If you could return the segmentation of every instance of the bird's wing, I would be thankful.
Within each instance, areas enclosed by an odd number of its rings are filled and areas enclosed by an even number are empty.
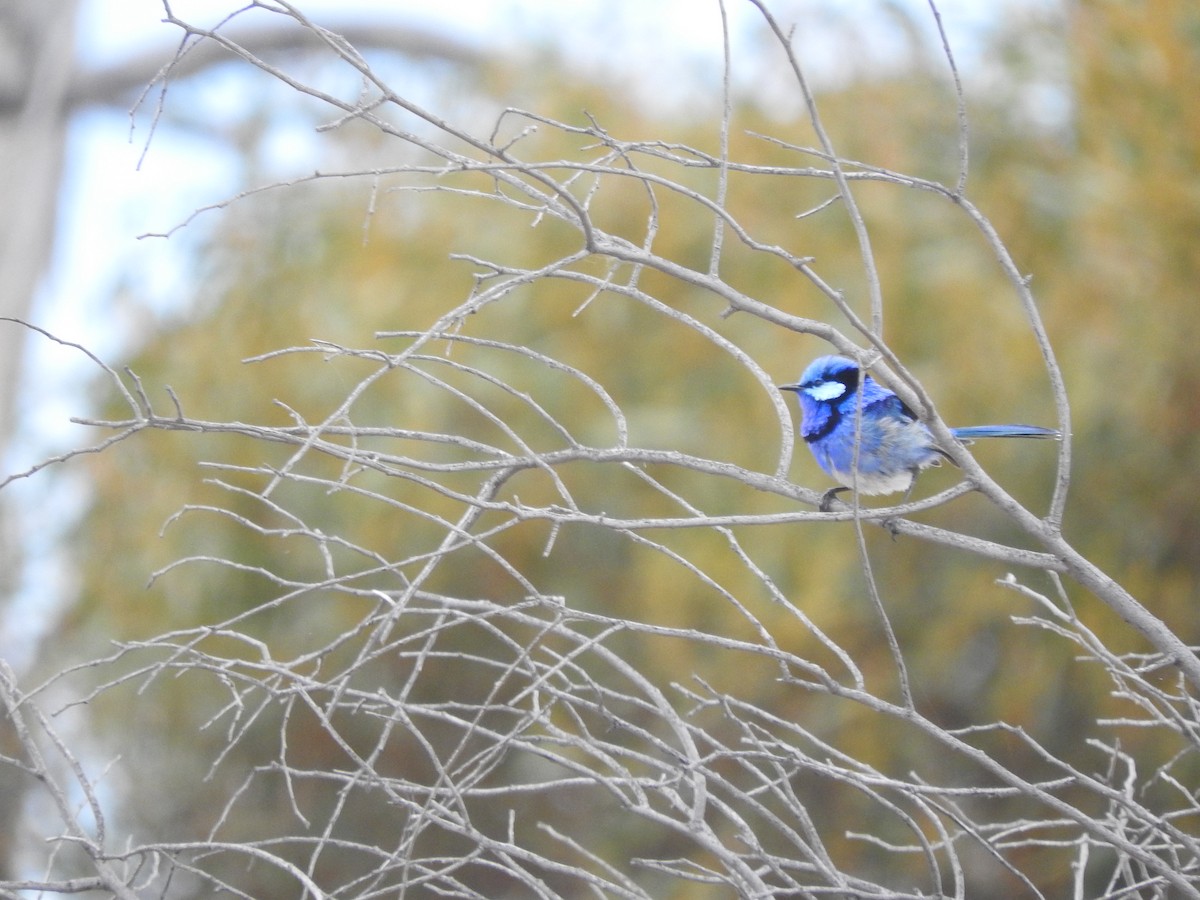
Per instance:
[[[867,404],[867,406],[882,413],[886,412],[896,417],[910,421],[917,421],[917,416],[908,405],[903,402],[900,397],[888,391],[887,395]]]

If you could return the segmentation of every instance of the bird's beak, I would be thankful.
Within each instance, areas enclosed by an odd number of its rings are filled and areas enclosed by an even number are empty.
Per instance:
[[[788,391],[799,392],[801,389],[801,385],[797,383],[793,384],[776,385],[777,389],[781,391]]]

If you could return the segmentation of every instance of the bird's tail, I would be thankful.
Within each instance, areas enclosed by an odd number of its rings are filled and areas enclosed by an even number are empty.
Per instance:
[[[1003,425],[985,425],[954,428],[950,430],[956,438],[967,441],[979,438],[1004,437],[1013,437],[1047,439],[1058,439],[1062,436],[1058,430],[1020,424],[1007,424]]]

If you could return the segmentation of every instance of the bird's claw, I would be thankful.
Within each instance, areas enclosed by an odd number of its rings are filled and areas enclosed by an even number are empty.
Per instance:
[[[844,487],[836,487],[830,489],[824,493],[819,503],[818,508],[819,512],[830,512],[834,500],[837,499],[837,495],[848,489]]]

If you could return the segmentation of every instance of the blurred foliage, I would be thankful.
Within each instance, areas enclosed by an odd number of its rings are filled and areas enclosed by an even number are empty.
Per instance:
[[[1019,18],[988,36],[985,65],[1002,90],[967,84],[972,130],[969,196],[996,224],[1033,284],[1064,365],[1073,404],[1076,466],[1066,532],[1082,549],[1192,643],[1200,639],[1194,608],[1200,555],[1200,364],[1194,351],[1200,274],[1200,8],[1177,0],[1147,13],[1123,2],[1072,3],[1068,20]],[[309,185],[258,197],[233,207],[199,266],[195,315],[164,324],[129,363],[153,392],[170,384],[192,418],[285,424],[292,409],[312,423],[331,413],[370,366],[301,353],[243,365],[240,360],[314,339],[395,350],[403,341],[371,339],[376,330],[422,330],[470,293],[475,267],[452,252],[532,266],[574,249],[577,235],[480,198],[402,191],[385,177],[363,239],[370,182]],[[75,540],[83,591],[43,652],[48,670],[112,637],[131,640],[226,617],[274,595],[262,577],[226,567],[188,564],[145,587],[148,575],[187,555],[223,558],[299,579],[319,577],[319,562],[301,540],[260,540],[227,514],[202,510],[172,519],[183,504],[225,509],[250,522],[263,521],[256,476],[221,473],[245,495],[208,483],[202,461],[282,464],[290,451],[231,436],[154,432],[88,459],[95,497]],[[1006,720],[1090,769],[1077,741],[1108,705],[1100,676],[1073,668],[1071,648],[1010,624],[1026,607],[991,584],[1002,568],[924,544],[868,533],[873,566],[914,675],[918,706],[946,725]],[[886,338],[931,390],[948,422],[1049,421],[1053,409],[1026,324],[993,258],[951,203],[892,185],[856,186],[871,233],[886,300]],[[461,333],[502,339],[568,362],[603,383],[629,417],[634,445],[677,449],[772,472],[781,442],[767,396],[728,355],[690,329],[621,297],[589,295],[581,286],[546,279],[465,320]],[[547,528],[530,522],[499,535],[492,545],[546,593],[562,593],[570,605],[660,624],[751,637],[743,616],[666,556],[615,536],[566,527],[546,556]],[[166,786],[152,803],[141,790],[124,814],[135,829],[204,833],[218,816],[200,779],[227,735],[197,729],[219,705],[182,680],[158,684],[135,708],[118,692],[93,701],[97,738],[121,751],[141,777]],[[917,56],[906,69],[859,77],[823,91],[820,111],[842,155],[953,184],[957,156],[953,100],[936,56]],[[849,525],[743,529],[738,535],[788,598],[849,650],[881,693],[894,678],[882,633],[868,603]],[[886,771],[926,766],[930,751],[851,707],[781,686],[776,673],[678,642],[629,642],[623,650],[662,681],[703,679],[808,727],[845,751]],[[861,307],[865,291],[852,231],[838,206],[796,219],[834,194],[828,182],[779,176],[733,176],[727,205],[756,238],[815,258],[817,271]],[[715,153],[715,118],[639,109],[626,94],[538,74],[505,73],[528,107],[571,124],[586,125],[583,109],[618,138],[677,141]],[[672,308],[687,312],[747,351],[778,380],[791,379],[822,346],[746,316],[722,319],[720,301],[648,273],[642,287]],[[444,394],[400,373],[376,383],[353,407],[355,424],[429,428],[502,445],[505,436]],[[594,397],[500,350],[440,345],[430,351],[495,375],[531,395],[596,446],[613,442],[614,429]],[[654,537],[704,567],[792,650],[827,655],[786,609],[769,599],[716,535],[688,530]],[[398,534],[394,508],[316,493],[282,499],[294,513],[388,555],[436,540],[436,529]],[[721,272],[731,285],[789,312],[844,324],[824,298],[780,262],[747,250],[728,234]],[[745,96],[735,110],[730,156],[759,165],[808,165],[811,161],[754,134],[810,144],[811,128]],[[668,512],[674,508],[626,474],[577,464],[562,473],[581,506],[618,513]],[[657,253],[705,269],[714,225],[691,201],[662,192]],[[361,610],[309,601],[254,617],[254,632],[285,654],[315,630],[352,626]],[[978,457],[1035,510],[1049,491],[1052,455],[1040,446],[980,446]],[[679,482],[656,472],[706,513],[746,513],[787,507],[719,480]],[[595,213],[601,223],[639,241],[649,206],[633,182],[605,181]],[[436,589],[520,600],[520,586],[482,555]],[[968,497],[928,516],[931,522],[1003,541],[1017,538],[979,499]],[[1013,46],[1064,47],[1070,82],[1056,84],[1062,112],[1032,116],[1054,60],[1013,55]],[[584,140],[544,126],[515,145],[524,157],[585,159]],[[282,795],[245,804],[236,829],[262,834],[290,810]],[[352,130],[331,135],[341,159],[396,152]],[[1116,618],[1078,595],[1083,617],[1117,647],[1127,644]],[[425,490],[377,482],[371,487],[400,500],[453,513]],[[300,715],[287,727],[315,763],[325,751],[318,731]],[[650,833],[608,834],[594,815],[595,845],[666,840]],[[817,806],[851,832],[857,808],[845,797]],[[800,447],[792,477],[820,489],[827,483]],[[710,196],[716,187],[711,171],[663,171]],[[234,757],[216,769],[233,786],[256,759]],[[532,499],[549,487],[533,472],[509,488]],[[439,374],[465,390],[487,392],[478,381],[448,367]],[[523,415],[519,401],[496,394],[488,402],[499,415]],[[970,896],[1010,896],[1002,875]],[[1127,738],[1153,765],[1153,734]],[[922,492],[951,484],[953,471],[926,475]],[[1051,895],[1065,890],[1065,869],[1040,885]],[[268,742],[280,723],[264,717],[254,725]]]
[[[1071,19],[1081,61],[1074,71],[1078,145],[1074,170],[1076,214],[1068,231],[1065,278],[1052,271],[1046,295],[1051,309],[1069,322],[1074,336],[1063,348],[1080,432],[1077,483],[1096,488],[1076,491],[1070,524],[1079,526],[1081,546],[1109,564],[1111,572],[1185,637],[1195,643],[1200,501],[1200,370],[1195,351],[1200,332],[1196,287],[1200,282],[1200,111],[1189,99],[1200,86],[1200,8],[1185,2],[1165,4],[1152,16],[1138,16],[1134,9],[1116,1],[1082,4]]]

